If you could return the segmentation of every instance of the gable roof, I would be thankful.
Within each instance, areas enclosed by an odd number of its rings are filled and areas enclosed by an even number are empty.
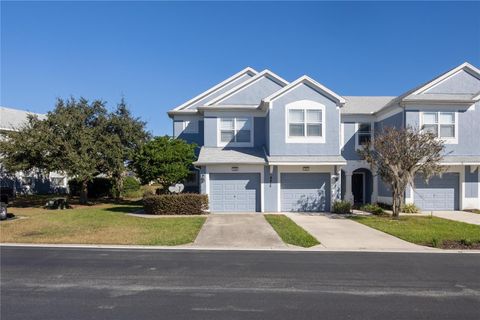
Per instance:
[[[252,68],[247,67],[211,88],[198,95],[193,98],[169,111],[169,114],[177,111],[184,110],[188,108],[197,102],[203,99],[207,98],[230,84],[246,75],[251,76],[251,77],[255,76],[258,72]],[[191,110],[189,112],[195,112],[197,111]]]
[[[279,90],[263,100],[264,104],[270,104],[274,100],[291,90],[302,84],[309,86],[323,93],[331,99],[342,105],[345,103],[345,99],[341,96],[337,94],[323,85],[309,77],[304,75],[283,88]]]
[[[250,79],[244,82],[233,88],[221,95],[207,102],[204,106],[209,106],[217,104],[231,97],[242,90],[256,83],[260,80],[266,78],[270,79],[278,84],[283,87],[287,85],[289,81],[287,81],[276,74],[267,69],[266,69],[256,75]]]
[[[464,63],[446,72],[424,84],[412,90],[414,91],[408,94],[410,95],[417,95],[422,93],[434,86],[463,70],[470,73],[474,74],[478,78],[480,79],[480,70],[467,62]]]

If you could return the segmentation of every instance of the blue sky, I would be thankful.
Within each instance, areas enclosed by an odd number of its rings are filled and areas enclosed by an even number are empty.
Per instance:
[[[268,68],[289,81],[306,74],[342,95],[397,95],[465,61],[480,67],[480,3],[415,2],[402,3],[356,2],[352,3],[286,2],[239,3],[107,2],[1,2],[1,105],[45,113],[52,109],[57,97],[82,96],[89,99],[102,98],[112,109],[124,94],[133,113],[148,122],[148,129],[157,135],[170,134],[172,125],[165,112],[184,102],[247,66],[260,70]]]

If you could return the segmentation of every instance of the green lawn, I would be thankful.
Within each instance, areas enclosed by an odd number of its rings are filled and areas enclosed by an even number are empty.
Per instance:
[[[10,213],[26,218],[0,222],[0,242],[37,243],[114,244],[161,245],[179,245],[193,242],[206,219],[205,217],[164,217],[151,219],[129,216],[124,213],[140,210],[141,206],[133,204],[104,204],[92,206],[85,206],[67,210],[49,210],[38,208],[9,208]]]
[[[367,216],[356,216],[351,218],[356,221],[402,239],[416,244],[444,248],[457,248],[473,247],[477,248],[480,244],[480,226],[433,217],[407,216],[403,216],[398,220],[394,220],[389,217]]]
[[[320,244],[320,242],[306,231],[295,223],[289,218],[283,215],[270,214],[272,215],[265,215],[266,219],[281,238],[284,242],[290,244],[303,247],[311,247]]]

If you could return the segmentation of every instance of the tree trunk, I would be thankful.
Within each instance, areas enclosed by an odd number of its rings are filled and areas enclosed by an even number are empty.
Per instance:
[[[88,202],[88,179],[84,179],[81,184],[80,197],[80,204],[87,204]]]
[[[120,175],[113,175],[113,179],[115,187],[113,196],[115,200],[120,200],[123,187],[123,181],[121,173]]]
[[[403,195],[401,191],[395,190],[394,189],[393,195],[393,199],[392,212],[393,210],[392,216],[394,219],[398,219],[399,218],[399,214],[401,210],[401,208],[403,201]]]

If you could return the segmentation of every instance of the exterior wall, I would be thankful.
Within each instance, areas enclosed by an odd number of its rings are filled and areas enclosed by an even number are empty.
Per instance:
[[[269,129],[269,151],[270,155],[339,155],[339,149],[340,116],[339,109],[334,102],[315,90],[304,84],[302,84],[281,96],[272,102],[272,106],[269,112],[268,123]],[[325,105],[324,126],[325,124],[325,143],[286,143],[286,105],[293,102],[302,100],[310,100]]]
[[[199,146],[202,146],[204,143],[204,122],[202,117],[198,116],[192,116],[188,117],[184,116],[175,116],[173,123],[173,134],[174,138],[182,139],[190,143],[195,143]],[[198,121],[198,133],[188,133],[184,132],[184,120],[193,121]]]
[[[420,117],[421,111],[425,111],[429,110],[436,111],[457,111],[458,117],[458,122],[457,126],[458,132],[458,143],[454,144],[450,143],[446,143],[445,153],[449,155],[480,155],[480,144],[477,139],[472,138],[480,136],[480,102],[475,103],[477,104],[469,107],[447,106],[443,105],[435,107],[430,105],[428,106],[424,105],[408,106],[406,113],[406,125],[416,128],[420,128]]]
[[[404,113],[402,112],[398,112],[383,119],[379,121],[375,122],[375,132],[380,133],[384,128],[388,127],[401,128],[403,127],[404,117]]]
[[[262,99],[277,91],[283,87],[281,85],[272,80],[267,77],[264,77],[239,91],[223,101],[222,101],[217,104],[224,105],[258,105]]]
[[[264,171],[264,175],[265,179],[264,184],[264,191],[265,201],[264,199],[265,207],[264,206],[265,212],[274,212],[278,211],[277,205],[279,200],[278,197],[279,196],[278,191],[279,185],[278,166],[265,166]]]
[[[443,81],[429,89],[425,91],[425,94],[431,94],[435,93],[440,94],[465,94],[469,93],[474,94],[480,92],[480,80],[465,70],[462,70]]]
[[[230,112],[222,112],[218,111],[214,113],[209,113],[204,116],[204,129],[203,127],[204,137],[203,135],[204,146],[209,147],[218,147],[218,133],[219,135],[218,126],[218,118],[224,117],[241,116],[249,117],[253,117],[252,127],[253,125],[253,147],[263,147],[266,142],[266,120],[264,116],[259,113],[237,112],[236,113]]]
[[[479,183],[480,185],[479,176],[479,171],[480,171],[479,167],[475,167],[477,168],[473,171],[471,166],[465,166],[465,198],[477,198],[479,193]]]
[[[347,160],[361,160],[361,156],[357,153],[355,145],[356,135],[356,123],[354,122],[344,122],[343,125],[344,134],[343,132],[344,140],[344,144],[342,150],[342,156]]]

